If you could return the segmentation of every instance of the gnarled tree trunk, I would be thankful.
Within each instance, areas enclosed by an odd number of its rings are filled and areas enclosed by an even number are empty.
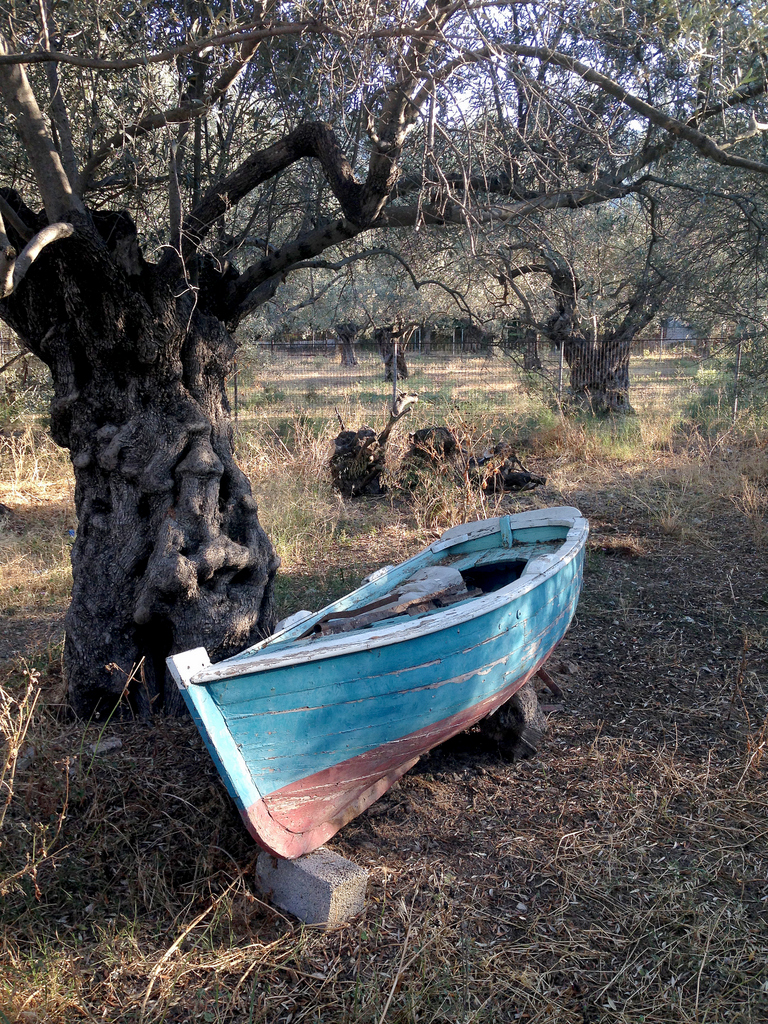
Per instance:
[[[51,410],[51,429],[55,441],[69,449],[75,473],[78,528],[72,552],[73,592],[66,623],[64,664],[71,705],[80,716],[111,709],[120,695],[138,715],[162,706],[172,710],[181,705],[174,687],[166,688],[165,656],[194,646],[206,646],[214,661],[268,634],[273,626],[273,579],[279,561],[261,526],[248,480],[236,465],[224,382],[236,346],[215,313],[215,294],[225,283],[215,272],[201,273],[197,296],[142,260],[129,215],[117,213],[108,224],[96,222],[110,248],[82,235],[49,248],[7,303],[6,316],[32,350],[51,367],[55,393]]]
[[[631,347],[635,332],[625,332],[615,331],[597,339],[574,333],[564,343],[564,357],[570,370],[572,400],[598,413],[609,412],[632,412],[629,395],[630,382],[629,365]]]
[[[358,364],[354,349],[354,345],[359,329],[358,325],[351,323],[337,324],[335,328],[337,335],[341,352],[340,359],[341,366],[354,366]]]
[[[556,346],[563,345],[563,355],[570,371],[570,401],[576,405],[585,407],[596,413],[615,412],[632,412],[629,396],[629,359],[632,341],[640,327],[647,323],[652,314],[635,308],[632,304],[621,326],[602,335],[581,331],[579,322],[577,305],[580,283],[570,268],[548,264],[547,271],[551,276],[557,309],[546,325],[545,333]],[[636,305],[642,305],[639,297]]]
[[[397,380],[407,379],[409,372],[405,357],[405,351],[412,330],[407,335],[403,330],[399,331],[392,325],[375,329],[375,338],[385,369],[385,381],[390,381],[394,379],[394,368],[396,364]],[[395,342],[397,342],[397,357],[395,362]]]

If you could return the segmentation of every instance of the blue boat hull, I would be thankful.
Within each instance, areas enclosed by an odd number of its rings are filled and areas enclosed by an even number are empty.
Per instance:
[[[503,588],[498,594],[423,617],[423,622],[391,623],[344,638],[316,643],[300,634],[207,669],[204,652],[189,652],[172,659],[172,669],[217,765],[255,840],[278,856],[293,858],[316,848],[383,793],[426,751],[496,710],[540,668],[564,634],[574,614],[581,585],[586,529],[581,540],[554,566],[533,576],[533,583]],[[448,546],[449,558],[474,560],[473,545],[490,558],[504,552],[499,532]],[[514,518],[507,517],[507,534],[515,551]],[[558,548],[558,539],[547,536],[539,543]],[[573,525],[560,531],[573,540]]]

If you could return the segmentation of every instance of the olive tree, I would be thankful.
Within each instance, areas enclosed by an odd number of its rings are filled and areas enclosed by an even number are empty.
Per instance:
[[[657,27],[649,7],[613,8],[475,0],[341,1],[333,6],[311,0],[214,6],[165,2],[92,5],[19,0],[4,16],[0,50],[4,186],[0,192],[0,316],[52,370],[51,432],[69,450],[76,480],[77,534],[72,554],[73,590],[66,626],[64,665],[73,709],[85,715],[124,696],[140,714],[175,702],[165,682],[165,656],[202,643],[216,660],[270,632],[274,622],[273,583],[279,560],[261,526],[250,485],[235,461],[225,386],[235,350],[233,331],[245,318],[274,300],[289,275],[312,269],[330,271],[380,245],[383,232],[397,248],[404,234],[466,232],[472,247],[482,230],[539,231],[542,211],[583,208],[639,194],[649,173],[681,145],[703,158],[762,176],[768,168],[761,158],[741,153],[762,130],[754,115],[765,85],[759,25],[745,17],[714,35],[718,8],[667,18]],[[698,86],[687,90],[670,77],[670,67],[688,68],[690,39],[700,46]],[[723,38],[728,44],[716,69],[708,57]]]

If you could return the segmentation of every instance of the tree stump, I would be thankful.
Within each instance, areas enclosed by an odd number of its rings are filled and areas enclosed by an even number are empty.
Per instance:
[[[385,467],[385,452],[387,441],[394,426],[418,400],[416,395],[399,393],[390,413],[389,422],[378,436],[372,428],[365,426],[356,431],[342,430],[334,440],[334,448],[329,461],[333,486],[346,497],[356,497],[362,495],[378,495],[386,493],[386,488],[380,479]]]

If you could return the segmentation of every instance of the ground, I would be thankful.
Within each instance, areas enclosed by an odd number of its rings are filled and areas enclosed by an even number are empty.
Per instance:
[[[54,660],[46,652],[39,677],[44,688],[21,751],[0,859],[5,990],[0,980],[0,1008],[11,1021],[187,1021],[458,1022],[755,1022],[768,1019],[768,880],[766,753],[768,702],[768,562],[759,491],[767,477],[764,446],[729,452],[693,440],[684,450],[658,449],[640,462],[607,458],[584,437],[576,446],[554,436],[533,443],[527,458],[550,482],[532,495],[504,498],[504,510],[559,503],[579,505],[592,524],[583,594],[573,626],[549,663],[563,698],[540,687],[551,725],[538,759],[510,765],[474,731],[437,749],[328,845],[372,872],[366,916],[328,935],[307,929],[264,903],[254,884],[255,848],[245,831],[192,724],[178,721],[72,723],[64,708]],[[398,495],[349,507],[323,491],[326,545],[335,553],[316,571],[292,550],[281,585],[282,612],[343,592],[383,561],[400,561],[442,528]],[[21,701],[23,678],[17,660],[6,669],[8,692]]]

